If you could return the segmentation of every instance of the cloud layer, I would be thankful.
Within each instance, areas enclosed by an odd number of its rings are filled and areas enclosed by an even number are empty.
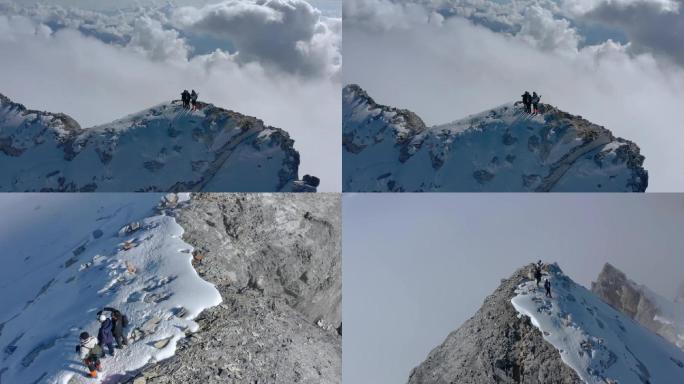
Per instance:
[[[634,141],[641,147],[650,175],[649,191],[684,191],[684,179],[680,166],[684,161],[684,154],[679,148],[684,139],[684,116],[677,111],[684,96],[684,70],[669,60],[648,52],[635,53],[631,43],[623,44],[608,39],[598,44],[581,46],[582,35],[572,20],[567,24],[547,10],[531,8],[521,12],[511,26],[495,31],[488,25],[460,16],[443,17],[444,11],[436,12],[435,8],[396,3],[384,0],[351,0],[345,4],[345,34],[343,45],[345,56],[344,83],[360,83],[379,102],[414,110],[430,124],[444,123],[516,99],[525,90],[535,90],[543,94],[543,101],[607,127],[615,134]]]
[[[32,108],[70,114],[85,127],[107,122],[167,100],[178,98],[182,88],[193,88],[199,91],[201,100],[263,119],[266,123],[288,130],[303,161],[299,172],[314,174],[322,178],[321,191],[339,191],[341,175],[339,139],[340,133],[340,20],[321,17],[315,9],[301,0],[283,0],[266,3],[248,2],[245,8],[233,1],[200,8],[137,9],[133,14],[120,13],[115,15],[56,7],[5,10],[0,16],[0,51],[12,53],[0,55],[0,92]],[[200,21],[207,21],[213,7],[224,9],[234,7],[235,18],[245,17],[251,20],[243,25],[245,36],[231,40],[232,50],[215,47],[202,54],[195,53],[195,44],[205,34],[221,35],[226,32]],[[262,39],[278,31],[283,35],[278,42],[281,50],[276,53],[259,49]],[[272,20],[264,17],[259,23],[250,16],[255,9],[270,13]],[[181,15],[193,14],[192,22],[182,21]],[[308,25],[304,33],[289,30],[303,28],[300,24]],[[301,16],[284,16],[289,11]],[[204,45],[222,40],[206,40]]]

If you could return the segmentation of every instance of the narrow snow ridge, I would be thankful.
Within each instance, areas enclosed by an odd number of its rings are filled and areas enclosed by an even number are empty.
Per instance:
[[[84,129],[67,115],[29,110],[0,94],[0,191],[92,192],[177,191],[286,192],[315,191],[319,181],[307,176],[299,180],[299,154],[294,148],[294,142],[284,130],[265,125],[262,120],[204,103],[197,103],[202,107],[194,111],[185,108],[177,101],[163,103],[107,124]]]
[[[684,382],[684,353],[673,345],[651,332],[602,301],[587,289],[577,284],[564,274],[557,265],[548,265],[543,279],[548,278],[551,283],[552,298],[545,297],[544,287],[537,288],[534,281],[525,281],[519,285],[511,301],[516,310],[522,315],[529,317],[533,325],[541,331],[545,340],[553,345],[559,352],[563,361],[574,370],[586,383],[597,384],[611,383],[615,384],[644,383],[675,384]]]
[[[3,349],[0,383],[93,383],[92,379],[85,377],[86,370],[74,351],[81,331],[96,335],[99,326],[95,312],[107,306],[120,309],[129,319],[130,326],[124,331],[129,338],[129,346],[102,360],[102,369],[97,382],[115,383],[125,376],[125,372],[139,368],[151,361],[157,361],[174,356],[177,341],[187,333],[197,331],[197,325],[193,320],[200,312],[221,302],[221,296],[213,285],[201,279],[191,264],[193,248],[182,240],[183,229],[172,216],[152,211],[159,195],[99,194],[79,197],[46,195],[23,200],[17,195],[1,198],[0,206],[18,205],[16,213],[35,211],[38,217],[18,230],[15,237],[1,241],[4,250],[13,252],[16,256],[4,266],[0,288],[4,291],[13,289],[14,294],[1,296],[0,303],[4,313],[0,316],[0,345]],[[13,220],[22,222],[22,217],[12,215],[1,220],[3,225]]]
[[[446,124],[429,127],[413,112],[378,104],[358,85],[349,85],[343,89],[343,190],[351,192],[374,191],[414,192],[431,191],[563,191],[568,192],[591,191],[613,191],[642,192],[647,188],[648,176],[642,166],[644,159],[637,145],[627,140],[613,136],[611,132],[578,116],[573,116],[547,104],[541,105],[542,113],[537,115],[526,114],[518,103],[510,103]]]

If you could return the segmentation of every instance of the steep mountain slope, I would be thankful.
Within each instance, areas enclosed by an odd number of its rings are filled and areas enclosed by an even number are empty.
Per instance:
[[[18,196],[6,195],[0,198],[4,214],[0,223],[4,235],[0,242],[0,247],[6,255],[0,275],[0,289],[7,294],[0,296],[0,346],[3,352],[0,373],[0,383],[93,383],[92,379],[85,377],[85,368],[74,351],[82,330],[96,336],[99,325],[96,319],[97,311],[107,306],[118,308],[130,319],[130,346],[103,360],[100,379],[112,383],[126,371],[136,369],[151,361],[157,361],[173,356],[178,341],[188,332],[197,331],[199,325],[193,320],[202,310],[221,303],[221,297],[214,286],[201,279],[191,265],[193,248],[180,238],[184,231],[171,216],[153,210],[161,195],[106,194]]]
[[[510,278],[502,280],[501,284],[491,295],[486,298],[481,308],[468,320],[456,330],[449,334],[444,342],[430,352],[426,360],[417,367],[413,369],[408,380],[409,384],[442,384],[457,383],[461,384],[498,383],[538,383],[577,384],[582,382],[572,369],[563,363],[558,353],[552,345],[544,341],[541,332],[530,323],[529,318],[520,316],[511,303],[518,285],[527,279],[527,269],[523,268],[514,273]]]
[[[515,272],[511,278],[505,279],[493,294],[486,299],[481,309],[457,330],[451,333],[443,344],[433,350],[425,361],[411,372],[409,383],[480,383],[487,382],[512,383],[678,383],[684,380],[684,353],[605,303],[586,289],[576,284],[554,264],[546,266],[543,277],[552,283],[552,298],[544,298],[544,288],[537,288],[530,277],[530,269],[523,268]]]
[[[555,265],[548,265],[546,278],[552,283],[552,298],[545,297],[543,290],[535,287],[534,282],[528,281],[520,285],[512,302],[515,308],[522,314],[529,317],[534,325],[543,333],[545,340],[557,348],[564,362],[573,368],[586,383],[679,383],[684,381],[684,352],[605,303],[590,291],[574,282]]]
[[[6,194],[0,197],[0,206],[4,213],[0,228],[7,235],[0,239],[2,250],[11,255],[0,272],[0,288],[14,293],[0,297],[0,346],[1,350],[0,383],[185,383],[233,383],[258,382],[341,383],[341,345],[340,196],[335,194],[228,194],[168,195],[148,194]],[[97,332],[96,311],[105,306],[120,308],[129,318],[129,346],[102,360],[103,369],[96,381],[85,377],[86,370],[74,351],[80,331]]]
[[[652,331],[660,335],[680,348],[684,350],[684,303],[677,301],[671,301],[657,294],[646,287],[638,284],[629,279],[622,271],[607,263],[599,274],[596,282],[592,283],[591,290],[604,301]]]
[[[636,144],[614,136],[606,129],[545,104],[541,105],[542,113],[534,116],[524,113],[521,106],[511,103],[447,124],[429,127],[414,113],[378,104],[358,85],[347,85],[343,91],[343,191],[550,191],[618,191],[645,192],[649,178],[642,166],[644,160]]]
[[[30,110],[0,95],[0,191],[109,191],[122,192],[145,191],[246,191],[263,192],[286,191],[315,191],[315,186],[298,180],[299,155],[293,146],[294,142],[285,131],[265,125],[261,120],[202,103],[199,111],[185,110],[178,101],[158,105],[105,125],[84,129],[74,120],[66,115]]]
[[[183,238],[197,249],[202,259],[194,264],[201,276],[219,287],[224,303],[202,313],[198,319],[201,330],[179,343],[179,350],[173,358],[145,367],[135,376],[139,381],[148,383],[341,383],[341,249],[340,196],[336,194],[201,194],[193,196],[192,203],[178,210],[177,219],[186,230]]]

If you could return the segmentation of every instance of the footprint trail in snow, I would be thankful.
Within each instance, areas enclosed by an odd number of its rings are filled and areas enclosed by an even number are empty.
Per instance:
[[[592,384],[643,383],[647,382],[669,384],[681,383],[684,378],[684,352],[641,326],[620,312],[611,307],[585,288],[577,284],[564,274],[556,264],[544,266],[546,270],[542,280],[547,279],[551,282],[552,298],[546,298],[543,286],[537,287],[533,280],[523,282],[519,285],[511,302],[520,316],[528,316],[532,324],[542,332],[544,339],[557,349],[564,363],[572,367],[584,381]]]
[[[0,339],[1,355],[0,383],[114,383],[125,377],[127,372],[141,367],[150,361],[157,361],[173,356],[177,341],[188,332],[197,331],[197,325],[193,320],[203,309],[219,304],[222,299],[213,285],[201,279],[191,265],[192,247],[182,240],[183,229],[163,210],[153,210],[162,195],[144,196],[137,194],[100,195],[95,197],[44,196],[28,200],[16,195],[3,197],[0,206],[24,215],[41,199],[37,213],[25,223],[18,223],[15,237],[0,240],[0,246],[19,255],[1,273],[0,288],[4,290],[14,288],[14,294],[0,298],[0,305],[5,309],[0,316]],[[96,380],[86,377],[86,369],[75,352],[79,333],[85,331],[96,336],[99,324],[95,314],[104,307],[115,307],[127,316],[130,324],[125,333],[129,340],[129,346],[102,360],[102,370]],[[21,217],[11,214],[6,217]]]

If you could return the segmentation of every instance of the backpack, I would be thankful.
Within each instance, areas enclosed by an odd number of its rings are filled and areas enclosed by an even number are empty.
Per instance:
[[[97,344],[92,348],[90,350],[88,356],[92,356],[97,357],[101,356],[103,351],[99,344]]]
[[[122,322],[123,328],[128,327],[129,323],[128,319],[126,315],[121,315]]]

